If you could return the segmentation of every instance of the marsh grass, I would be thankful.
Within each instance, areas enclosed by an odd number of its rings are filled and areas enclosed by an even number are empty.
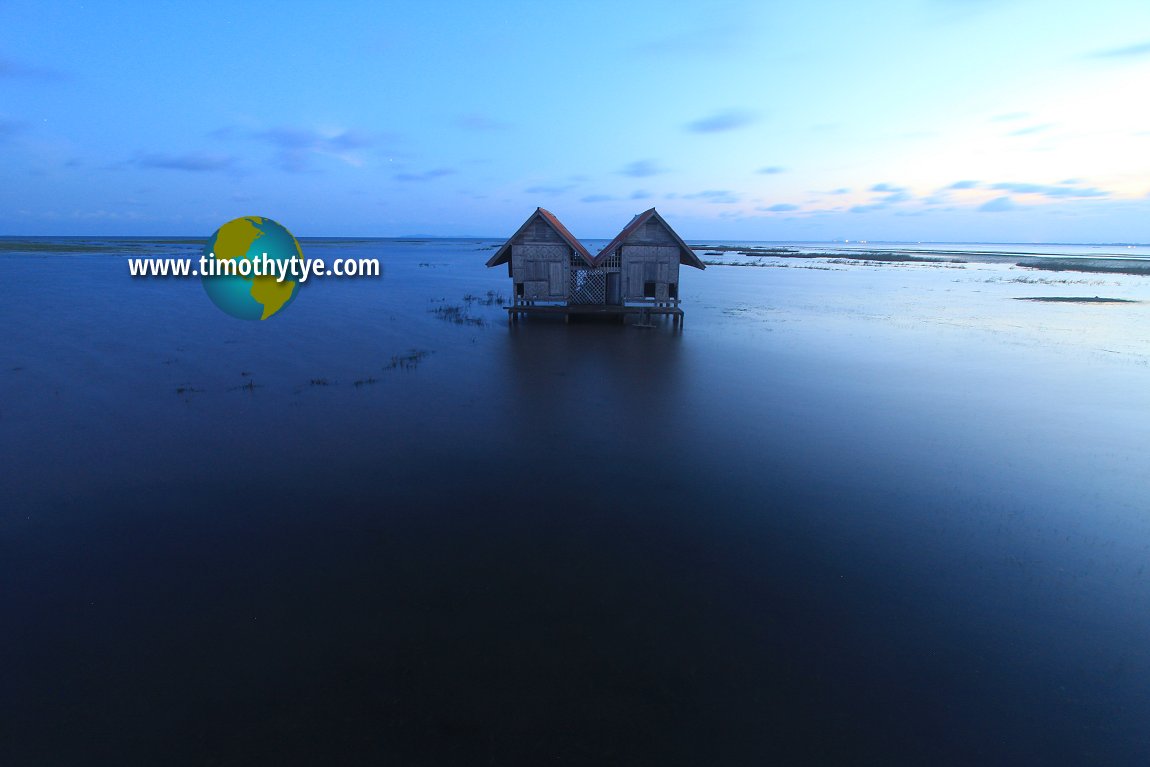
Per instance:
[[[1133,299],[1127,299],[1095,296],[1093,297],[1058,297],[1016,297],[1012,300],[1023,301],[1038,302],[1061,303],[1076,303],[1099,304],[1124,303],[1141,303]]]
[[[724,261],[704,260],[703,263],[709,266],[725,266],[749,268],[795,269],[799,269],[833,271],[844,271],[831,266],[813,265],[799,265],[783,263],[767,263],[762,261],[748,262],[732,262]]]
[[[483,318],[471,316],[465,306],[461,305],[444,305],[436,308],[430,311],[439,318],[457,325],[464,325],[483,326],[487,323]]]
[[[786,247],[759,247],[712,245],[702,245],[691,248],[698,250],[707,250],[706,255],[716,255],[729,252],[740,253],[746,255],[783,255],[788,254],[801,255],[801,251],[794,248]]]
[[[1055,285],[1079,285],[1102,286],[1110,284],[1103,280],[1073,279],[1055,279],[1040,277],[1032,277],[1025,276],[1021,277],[1008,278],[994,277],[984,280],[985,283],[1007,283],[1030,284]]]
[[[484,306],[490,306],[494,305],[503,306],[507,300],[502,295],[492,290],[488,290],[484,296],[477,296],[469,293],[462,299],[468,307],[473,303]]]
[[[432,353],[428,350],[412,349],[405,353],[392,356],[388,364],[383,366],[383,370],[391,370],[395,369],[410,370],[416,369],[424,359]]]
[[[1016,266],[1029,269],[1060,272],[1067,271],[1090,273],[1141,275],[1150,275],[1150,266],[1145,267],[1137,266],[1116,265],[1112,266],[1095,263],[1079,263],[1074,260],[1062,260],[1052,259],[1048,260],[1025,262],[1017,262]]]

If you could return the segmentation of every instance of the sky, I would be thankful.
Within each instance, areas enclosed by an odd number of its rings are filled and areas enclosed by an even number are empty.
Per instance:
[[[1150,242],[1150,7],[1146,0],[804,0],[800,2],[406,2],[330,3],[0,2],[0,235],[209,235],[226,220],[245,215],[271,216],[299,236],[508,236],[539,205],[556,213],[578,237],[610,238],[638,212],[654,206],[687,239],[1003,242]]]

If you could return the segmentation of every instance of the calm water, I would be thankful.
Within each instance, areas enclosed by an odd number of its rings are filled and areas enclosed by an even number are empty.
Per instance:
[[[1149,277],[1058,274],[1045,284],[1005,265],[856,267],[780,261],[777,268],[714,267],[684,275],[685,331],[529,321],[509,328],[499,307],[463,298],[508,292],[506,271],[483,269],[491,241],[305,241],[309,256],[379,255],[382,279],[309,282],[286,313],[262,324],[237,322],[214,309],[196,281],[129,279],[123,252],[195,252],[195,245],[94,242],[75,251],[0,253],[0,449],[4,458],[0,517],[0,765],[251,764],[1142,764],[1150,760],[1150,491],[1150,305],[1052,305],[1009,300],[1034,295],[1101,295],[1150,300]],[[459,305],[475,323],[451,324],[434,310]]]

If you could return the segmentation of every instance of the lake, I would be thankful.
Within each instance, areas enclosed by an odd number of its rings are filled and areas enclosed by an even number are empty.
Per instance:
[[[531,319],[510,326],[497,300],[511,292],[505,268],[484,269],[495,240],[303,240],[307,256],[381,258],[381,278],[310,280],[287,310],[265,322],[240,322],[215,309],[196,280],[129,278],[124,254],[199,255],[191,241],[47,239],[0,253],[0,448],[4,457],[0,511],[0,764],[495,764],[1135,764],[1150,761],[1150,481],[1150,276],[1031,270],[991,255],[960,263],[734,256],[683,277],[684,329]],[[1013,300],[1097,296],[1130,300],[1113,304]]]

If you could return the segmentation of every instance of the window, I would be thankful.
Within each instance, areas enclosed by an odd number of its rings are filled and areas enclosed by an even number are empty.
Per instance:
[[[671,299],[678,299],[677,290],[677,283],[668,283],[668,297]]]
[[[655,298],[656,294],[656,282],[652,281],[645,281],[644,284],[644,294],[643,294],[645,298]]]
[[[517,297],[524,297],[524,284],[521,282],[515,284],[515,291]]]

